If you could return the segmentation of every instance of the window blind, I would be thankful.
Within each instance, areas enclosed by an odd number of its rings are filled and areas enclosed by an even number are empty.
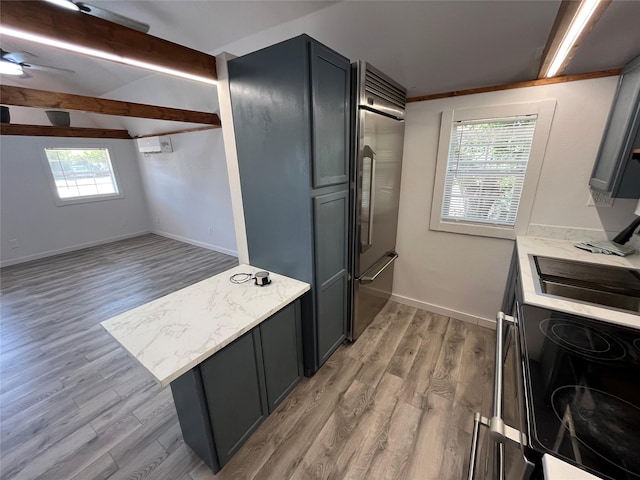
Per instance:
[[[515,224],[536,124],[537,114],[528,116],[453,122],[445,180],[445,184],[441,215],[443,221],[466,222],[507,226],[514,226]]]

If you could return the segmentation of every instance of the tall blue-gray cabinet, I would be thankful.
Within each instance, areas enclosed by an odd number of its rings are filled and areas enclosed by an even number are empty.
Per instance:
[[[310,283],[313,287],[304,300],[303,313],[304,372],[311,376],[346,338],[347,318],[347,265],[350,126],[350,61],[308,36],[303,35],[229,61],[228,69],[250,264]]]

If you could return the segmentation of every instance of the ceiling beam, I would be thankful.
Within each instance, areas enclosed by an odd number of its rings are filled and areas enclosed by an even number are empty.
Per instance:
[[[580,0],[563,0],[560,5],[543,53],[541,66],[538,75],[539,80],[544,77],[559,47],[568,31],[577,12],[582,3]],[[592,29],[611,2],[611,0],[601,0],[595,11],[569,51],[567,56],[555,75],[562,75],[570,62]]]
[[[528,87],[548,85],[583,80],[612,76],[618,76],[621,72],[623,68],[618,68],[609,70],[548,78],[499,85],[447,92],[435,94],[407,98],[406,101],[408,103],[469,95],[483,93]]]
[[[121,139],[132,139],[127,130],[102,129],[98,128],[68,127],[40,125],[12,124],[1,123],[0,126],[0,135],[35,136],[67,137],[82,138],[98,138]]]
[[[132,65],[126,59],[133,61],[134,66],[145,68],[142,64],[149,64],[198,77],[214,84],[217,79],[215,57],[91,15],[58,7],[50,3],[42,1],[2,1],[0,12],[0,24],[3,34],[17,36],[7,30],[24,32],[30,35],[50,40],[47,42],[38,42],[75,52],[90,55],[89,51],[96,51],[110,56],[109,60]],[[61,44],[67,44],[78,48],[64,48]],[[22,36],[27,40],[38,41]]]
[[[138,139],[148,138],[161,136],[172,135],[202,131],[220,128],[216,126],[206,126],[204,127],[200,127],[185,129],[177,130],[168,132],[139,135],[134,136],[133,138]]]
[[[204,124],[220,127],[221,123],[218,114],[142,104],[85,96],[4,85],[0,85],[0,103],[7,105],[53,109],[72,110],[111,115]]]

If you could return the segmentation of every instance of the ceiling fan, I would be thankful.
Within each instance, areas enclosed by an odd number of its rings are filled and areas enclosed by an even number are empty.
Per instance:
[[[23,51],[17,52],[8,52],[0,49],[0,74],[14,75],[20,78],[30,78],[31,76],[28,72],[28,70],[33,70],[44,71],[54,73],[60,73],[71,74],[75,73],[73,70],[38,64],[33,63],[29,61],[29,57],[36,58],[37,56],[28,52]]]
[[[80,11],[87,14],[115,23],[146,33],[149,31],[150,27],[149,25],[111,11],[82,2],[75,2],[71,0],[45,0],[50,3],[75,11]]]

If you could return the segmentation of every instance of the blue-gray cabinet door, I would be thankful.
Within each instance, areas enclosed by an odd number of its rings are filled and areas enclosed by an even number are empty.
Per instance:
[[[254,329],[212,356],[201,364],[202,380],[212,428],[214,441],[220,466],[224,466],[232,456],[244,443],[268,415],[264,383],[264,374],[259,329]]]
[[[616,93],[594,167],[590,184],[593,189],[610,193],[614,198],[640,198],[640,162],[632,158],[632,150],[639,147],[640,139],[640,56],[626,65],[620,77]]]
[[[348,191],[344,190],[339,192],[320,195],[313,199],[314,213],[315,260],[316,278],[316,300],[318,361],[321,365],[346,338],[347,306],[347,245]]]
[[[311,42],[310,51],[312,118],[313,183],[314,188],[344,183],[348,182],[349,147],[350,143],[350,64],[348,60],[318,43]]]
[[[259,326],[262,346],[268,407],[270,414],[280,404],[299,382],[303,376],[301,327],[300,318],[300,302],[296,301],[273,315]]]

